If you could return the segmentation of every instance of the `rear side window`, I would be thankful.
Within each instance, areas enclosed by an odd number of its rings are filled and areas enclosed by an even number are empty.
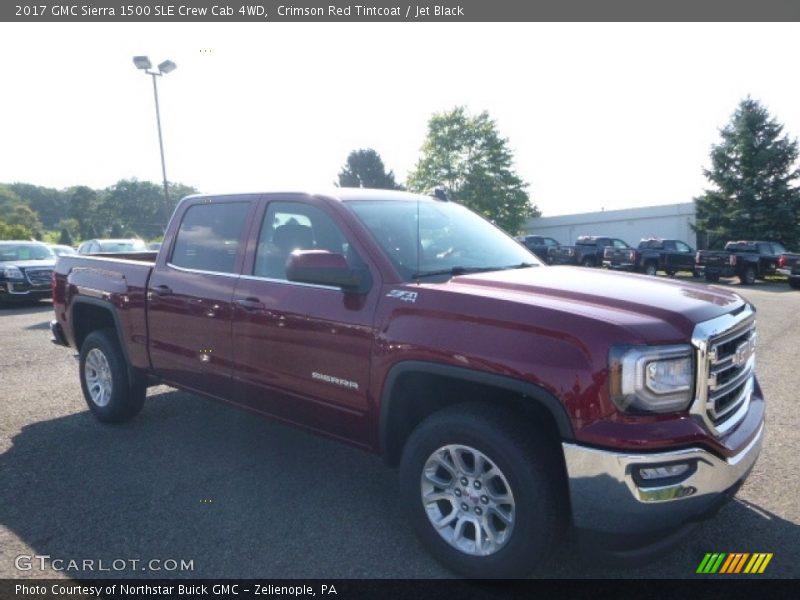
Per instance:
[[[235,262],[244,225],[249,209],[249,202],[228,202],[215,204],[200,204],[190,207],[185,213],[178,232],[170,264],[180,267],[214,272],[233,273],[235,269]]]

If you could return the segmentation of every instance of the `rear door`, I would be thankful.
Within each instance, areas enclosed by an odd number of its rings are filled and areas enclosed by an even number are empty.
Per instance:
[[[236,401],[261,412],[351,441],[366,444],[370,443],[368,426],[370,357],[374,340],[373,321],[380,288],[379,274],[344,223],[329,206],[312,198],[274,197],[265,204],[262,217],[258,220],[257,247],[237,285],[234,297],[235,315],[233,326]],[[292,250],[323,250],[343,254],[351,266],[366,266],[371,273],[372,287],[366,294],[346,293],[339,288],[290,282],[286,276],[286,261]]]
[[[232,352],[231,329],[233,292],[243,264],[245,242],[255,205],[255,197],[203,198],[182,207],[183,213],[175,215],[181,222],[170,248],[160,253],[148,287],[148,325],[150,356],[153,368],[168,382],[223,398],[230,396],[232,389]]]

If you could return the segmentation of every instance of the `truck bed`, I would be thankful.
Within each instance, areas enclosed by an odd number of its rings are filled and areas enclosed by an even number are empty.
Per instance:
[[[147,370],[150,364],[147,346],[147,320],[146,316],[147,288],[157,255],[157,251],[125,254],[68,255],[61,257],[57,263],[54,272],[53,301],[58,331],[74,347],[79,349],[84,333],[80,329],[76,330],[70,325],[76,322],[76,310],[88,310],[85,300],[108,303],[115,307],[118,318],[116,325],[121,337],[120,342],[128,350],[131,366]],[[73,301],[80,296],[85,303],[73,307]]]

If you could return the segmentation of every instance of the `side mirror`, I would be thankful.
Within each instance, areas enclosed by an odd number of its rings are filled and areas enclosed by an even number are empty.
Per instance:
[[[286,264],[287,280],[296,282],[337,287],[347,292],[366,293],[372,284],[367,268],[359,269],[350,267],[342,254],[321,250],[297,250],[290,255]]]

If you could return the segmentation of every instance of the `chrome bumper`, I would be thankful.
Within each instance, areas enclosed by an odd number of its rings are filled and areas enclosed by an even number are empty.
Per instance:
[[[758,457],[763,442],[764,426],[762,421],[755,436],[739,453],[727,459],[722,459],[701,448],[692,448],[676,451],[644,454],[615,452],[590,448],[570,443],[563,443],[574,525],[579,529],[618,534],[642,534],[677,527],[702,517],[729,491],[735,488],[746,476]],[[644,480],[637,474],[640,468],[676,464],[687,463],[691,466],[683,475],[667,480]]]
[[[791,271],[793,271],[789,268],[777,268],[776,270],[776,274],[788,277],[791,275]]]

